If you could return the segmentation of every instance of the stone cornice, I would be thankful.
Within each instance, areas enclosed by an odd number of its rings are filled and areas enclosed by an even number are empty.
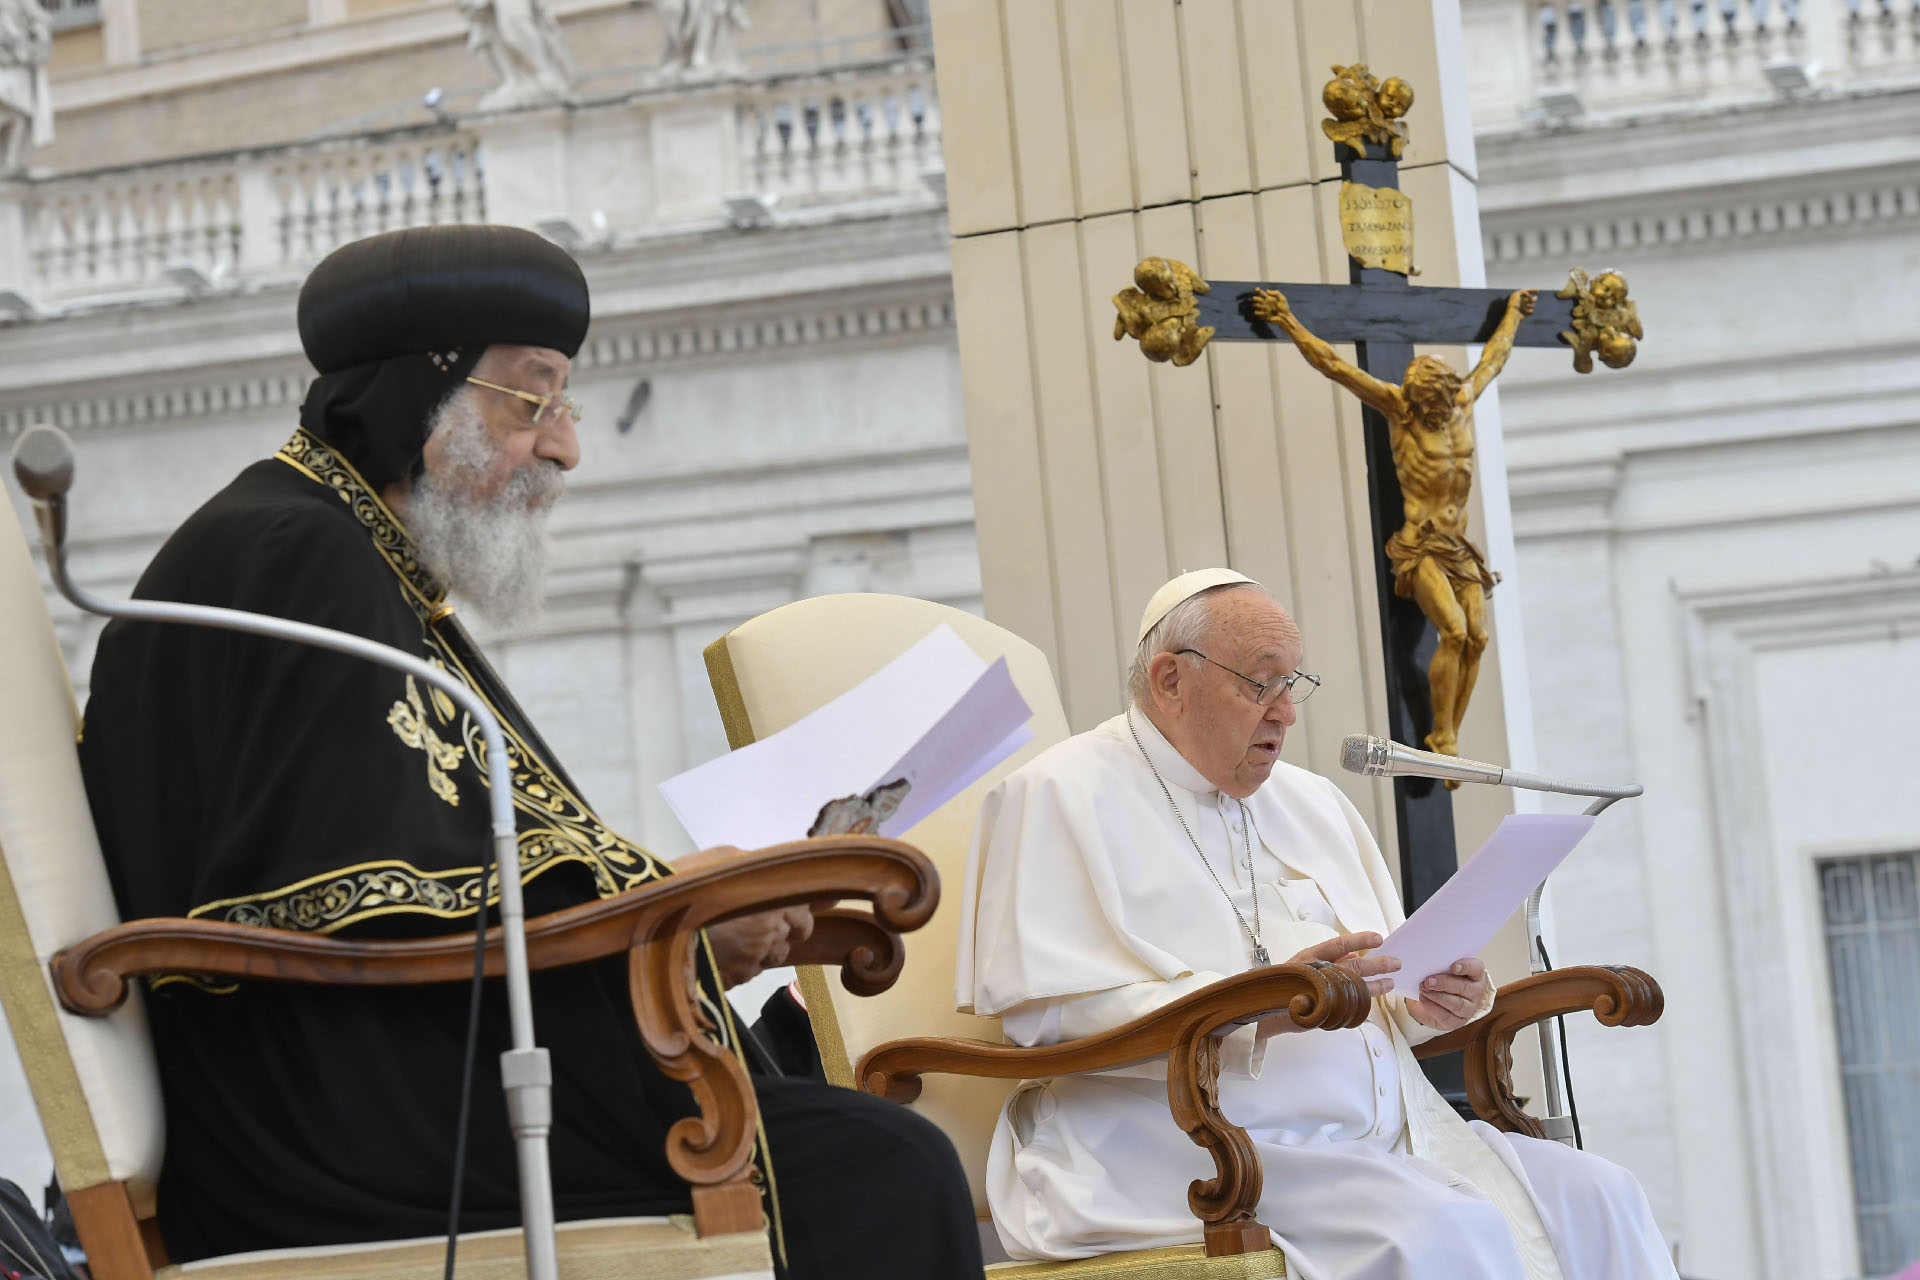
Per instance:
[[[1542,257],[1554,259],[1597,252],[1633,254],[1804,234],[1871,234],[1920,221],[1920,134],[1911,125],[1920,115],[1920,85],[1674,115],[1599,121],[1584,127],[1483,134],[1479,140],[1482,172],[1479,198],[1485,253],[1490,267]]]
[[[758,297],[731,304],[599,316],[577,361],[582,373],[623,367],[652,368],[782,355],[842,344],[877,346],[920,340],[953,329],[951,284],[944,276],[830,290],[787,298]],[[48,421],[72,432],[131,426],[298,405],[312,373],[299,354],[289,306],[277,314],[277,339],[263,339],[268,353],[250,361],[234,361],[230,352],[217,363],[201,360],[107,381],[75,371],[71,378],[23,380],[11,391],[0,391],[0,439],[10,439],[30,424]]]
[[[1770,182],[1707,186],[1681,193],[1646,194],[1636,199],[1558,201],[1551,205],[1482,212],[1483,251],[1489,268],[1544,258],[1559,261],[1595,253],[1638,256],[1673,251],[1692,253],[1736,243],[1744,246],[1763,239],[1842,234],[1863,235],[1910,229],[1920,222],[1920,158],[1871,170],[1802,172]]]

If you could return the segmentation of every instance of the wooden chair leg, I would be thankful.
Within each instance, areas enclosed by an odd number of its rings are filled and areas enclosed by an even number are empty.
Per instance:
[[[1251,1217],[1243,1221],[1206,1223],[1203,1234],[1207,1257],[1214,1257],[1263,1252],[1272,1247],[1271,1235],[1268,1228]]]
[[[763,1231],[766,1226],[759,1190],[750,1182],[743,1180],[715,1185],[693,1187],[692,1194],[696,1231],[701,1238],[748,1231]]]
[[[1250,1138],[1220,1112],[1217,1085],[1221,1048],[1221,1039],[1207,1034],[1180,1046],[1169,1055],[1169,1097],[1174,1120],[1194,1142],[1215,1157],[1216,1177],[1193,1182],[1189,1189],[1189,1206],[1204,1224],[1203,1237],[1208,1257],[1254,1252],[1271,1247],[1270,1232],[1255,1216],[1264,1177]]]
[[[152,1280],[154,1269],[150,1261],[147,1244],[124,1182],[109,1182],[65,1193],[83,1249],[87,1255],[89,1269],[95,1280]]]

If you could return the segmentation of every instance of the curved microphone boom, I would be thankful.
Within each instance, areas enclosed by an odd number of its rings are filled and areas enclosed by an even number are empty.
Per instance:
[[[61,594],[82,610],[111,618],[209,627],[304,643],[398,669],[444,692],[480,726],[485,742],[489,778],[511,778],[504,733],[495,715],[472,690],[439,668],[410,653],[351,634],[286,619],[211,606],[140,600],[112,603],[91,595],[72,581],[66,561],[67,496],[75,471],[72,445],[59,429],[42,425],[25,431],[13,451],[13,469],[21,487],[35,506],[51,578]],[[558,1280],[547,1136],[551,1125],[551,1069],[547,1051],[535,1045],[512,792],[509,786],[490,786],[494,870],[498,891],[512,1047],[502,1055],[501,1068],[510,1123],[515,1135],[529,1280]]]
[[[1386,738],[1352,734],[1342,742],[1341,765],[1348,771],[1370,776],[1415,776],[1441,779],[1453,782],[1507,786],[1522,789],[1602,798],[1602,802],[1588,810],[1596,815],[1614,801],[1642,795],[1644,788],[1638,784],[1616,785],[1568,783],[1483,762],[1411,748]]]

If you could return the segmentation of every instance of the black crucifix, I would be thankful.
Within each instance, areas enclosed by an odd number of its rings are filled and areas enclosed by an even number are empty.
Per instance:
[[[1292,340],[1312,366],[1362,399],[1391,734],[1397,740],[1452,754],[1485,641],[1485,596],[1496,580],[1466,533],[1474,450],[1472,404],[1502,367],[1513,346],[1572,347],[1576,371],[1590,372],[1594,353],[1612,368],[1630,363],[1642,328],[1620,274],[1575,272],[1559,292],[1411,287],[1412,205],[1398,190],[1398,167],[1413,90],[1397,77],[1381,82],[1359,65],[1336,68],[1322,98],[1335,117],[1323,123],[1342,170],[1341,225],[1349,259],[1349,285],[1206,281],[1177,261],[1147,258],[1135,270],[1136,287],[1116,295],[1116,337],[1133,336],[1151,360],[1193,363],[1209,341]],[[1404,895],[1409,913],[1451,876],[1458,858],[1448,790],[1432,780],[1402,777],[1393,783]],[[1484,346],[1482,360],[1464,379],[1434,356],[1414,357],[1415,343]],[[1429,1061],[1434,1082],[1459,1105],[1465,1101],[1458,1061]],[[1348,364],[1327,344],[1355,342],[1357,359]]]

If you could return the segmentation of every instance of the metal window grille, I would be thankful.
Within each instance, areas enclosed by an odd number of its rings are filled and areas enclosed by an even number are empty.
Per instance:
[[[80,27],[99,25],[101,21],[100,0],[39,0],[42,6],[52,20],[53,27],[57,31]]]
[[[1841,1074],[1847,1118],[1862,1267],[1868,1275],[1890,1274],[1920,1256],[1920,851],[1825,860],[1819,863]]]

